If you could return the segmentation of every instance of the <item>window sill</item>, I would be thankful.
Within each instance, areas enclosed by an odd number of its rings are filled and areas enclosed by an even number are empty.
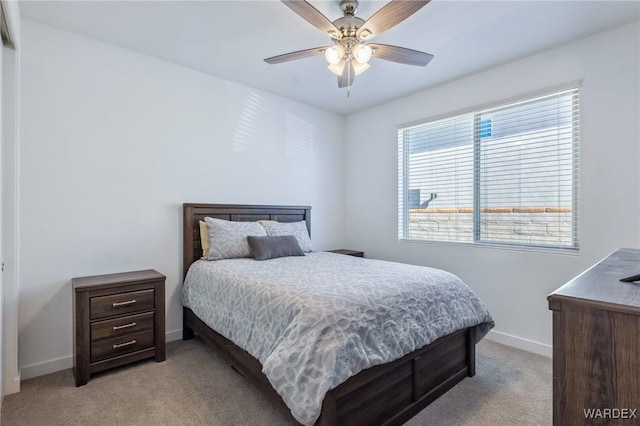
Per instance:
[[[502,244],[485,243],[479,242],[478,243],[466,242],[441,241],[399,238],[400,243],[419,244],[425,244],[444,245],[458,247],[469,247],[477,249],[490,249],[512,251],[534,252],[546,254],[574,256],[580,256],[580,248],[564,248],[546,247]]]

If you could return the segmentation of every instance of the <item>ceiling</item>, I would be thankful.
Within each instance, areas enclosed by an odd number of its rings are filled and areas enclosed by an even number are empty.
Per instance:
[[[145,54],[344,115],[369,108],[418,91],[491,68],[504,63],[640,19],[640,1],[466,1],[434,0],[408,19],[372,40],[380,43],[393,44],[430,53],[436,56],[427,67],[415,67],[372,58],[370,69],[356,78],[348,99],[346,89],[338,89],[335,75],[326,69],[326,60],[321,56],[275,65],[265,64],[264,58],[299,50],[331,44],[329,38],[277,0],[239,1],[20,1],[21,16]],[[332,21],[340,17],[339,0],[309,0],[312,4]],[[366,19],[386,3],[385,1],[361,0],[356,16]]]

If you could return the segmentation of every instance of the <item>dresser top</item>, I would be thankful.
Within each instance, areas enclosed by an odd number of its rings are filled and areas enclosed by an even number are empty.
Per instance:
[[[151,269],[145,270],[119,273],[100,275],[72,278],[72,286],[76,291],[80,291],[86,288],[97,285],[122,284],[137,282],[149,282],[153,281],[164,280],[166,277],[155,270]]]
[[[551,304],[555,302],[573,301],[602,308],[621,311],[629,313],[640,314],[640,282],[627,283],[618,281],[622,278],[633,275],[640,274],[640,249],[633,249],[623,248],[616,251],[548,296],[548,300]]]

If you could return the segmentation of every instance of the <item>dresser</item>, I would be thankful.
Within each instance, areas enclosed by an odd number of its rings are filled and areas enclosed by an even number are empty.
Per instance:
[[[74,373],[76,387],[87,384],[91,374],[111,368],[154,356],[157,362],[165,361],[165,276],[154,270],[144,270],[131,272],[72,278],[74,316]]]
[[[640,283],[623,283],[618,279],[640,273],[640,249],[619,249],[548,296],[549,307],[553,312],[553,422],[555,426],[592,424],[623,425],[640,424]]]

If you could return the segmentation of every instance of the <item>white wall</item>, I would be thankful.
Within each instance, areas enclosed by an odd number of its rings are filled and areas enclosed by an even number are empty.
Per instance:
[[[639,127],[640,107],[640,30],[637,22],[532,56],[347,117],[346,142],[346,241],[349,248],[365,250],[366,256],[442,268],[457,274],[471,286],[488,305],[496,320],[494,339],[549,355],[552,341],[551,312],[547,308],[546,296],[578,273],[619,247],[640,247],[640,224],[637,217],[640,206],[640,131]],[[579,255],[570,255],[453,245],[454,244],[399,242],[397,236],[397,126],[539,91],[581,79],[580,202],[580,231],[581,249]]]
[[[21,72],[21,126],[20,199],[21,217],[19,357],[24,378],[72,366],[72,298],[70,281],[72,277],[148,268],[154,268],[167,276],[167,329],[170,338],[180,338],[181,322],[181,203],[188,202],[312,205],[312,239],[317,250],[343,247],[344,212],[344,118],[315,108],[30,21],[23,21]]]

